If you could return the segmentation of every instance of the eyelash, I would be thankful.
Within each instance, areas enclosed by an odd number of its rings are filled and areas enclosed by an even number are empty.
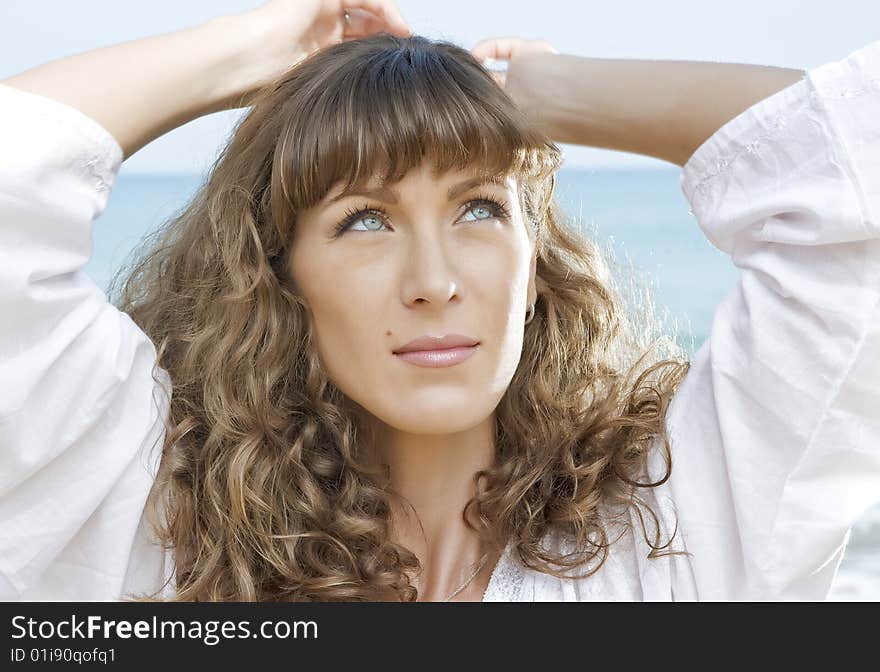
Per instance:
[[[342,235],[347,228],[364,216],[374,215],[378,215],[385,219],[389,218],[388,212],[384,209],[380,207],[370,207],[367,203],[358,208],[347,210],[343,219],[337,226],[335,230],[335,236]],[[510,216],[509,210],[502,203],[487,195],[482,195],[470,200],[465,204],[465,211],[469,210],[479,204],[488,205],[493,212],[493,217],[500,217],[507,220]]]

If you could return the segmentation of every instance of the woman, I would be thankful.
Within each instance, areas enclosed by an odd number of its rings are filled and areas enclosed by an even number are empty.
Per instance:
[[[4,596],[19,599],[327,600],[513,600],[819,598],[827,594],[853,521],[877,497],[880,465],[876,444],[878,251],[876,218],[880,44],[811,72],[729,65],[601,61],[558,55],[545,44],[493,39],[468,52],[413,36],[391,2],[273,1],[247,14],[50,63],[2,82],[2,306],[14,319],[2,328],[2,452],[0,585]],[[552,139],[636,151],[683,165],[683,188],[705,233],[743,269],[743,280],[717,311],[711,335],[690,366],[676,352],[659,359],[650,341],[635,334],[595,245],[563,226],[551,195],[561,155]],[[253,105],[189,207],[169,222],[125,281],[116,307],[79,271],[89,258],[90,222],[104,209],[119,163],[153,138],[201,114],[244,104]],[[509,59],[503,92],[475,58]]]

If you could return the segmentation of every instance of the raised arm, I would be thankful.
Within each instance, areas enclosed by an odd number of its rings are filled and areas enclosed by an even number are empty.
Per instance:
[[[383,30],[406,36],[410,31],[391,0],[304,0],[273,0],[247,13],[217,17],[197,26],[167,34],[122,43],[46,63],[0,82],[7,85],[55,99],[78,109],[107,129],[118,141],[126,158],[162,134],[207,113],[245,106],[252,94],[316,49],[334,42]],[[349,12],[349,21],[345,22],[343,4]]]
[[[240,64],[240,55],[250,37],[246,32],[235,30],[230,19],[224,17],[193,28],[110,46],[44,64],[2,81],[7,85],[57,100],[78,109],[104,126],[119,142],[126,158],[157,137],[201,115],[221,109],[224,101],[236,92],[224,81]]]
[[[741,64],[667,60],[601,59],[554,53],[548,48],[535,48],[535,42],[511,38],[485,40],[473,48],[475,57],[509,60],[509,67],[502,84],[520,108],[555,141],[624,151],[655,157],[683,166],[698,147],[723,125],[757,102],[798,81],[805,73],[801,70]]]
[[[338,0],[274,0],[242,18],[225,18],[173,34],[131,42],[55,61],[0,82],[0,316],[0,518],[0,600],[104,600],[160,588],[166,572],[161,548],[153,544],[142,512],[156,474],[168,409],[170,376],[156,365],[156,350],[147,335],[82,272],[92,253],[92,221],[104,211],[122,158],[172,127],[212,110],[234,105],[324,40],[341,35],[343,19]],[[345,34],[351,36],[386,25],[385,21],[355,14]],[[345,6],[362,6],[394,14],[390,0],[354,0]],[[244,48],[252,39],[260,43],[253,51]]]
[[[507,87],[529,81],[528,88],[543,101],[525,104],[548,125],[553,138],[641,152],[683,164],[681,187],[704,234],[742,270],[739,281],[714,312],[709,340],[699,349],[666,414],[673,460],[670,477],[648,495],[664,515],[667,534],[676,528],[680,536],[674,547],[691,555],[647,561],[650,549],[642,544],[637,553],[643,599],[825,599],[846,547],[849,528],[880,496],[880,163],[880,40],[806,73],[754,67],[664,62],[606,62],[541,54],[510,60]],[[647,482],[659,481],[667,467],[656,450]]]

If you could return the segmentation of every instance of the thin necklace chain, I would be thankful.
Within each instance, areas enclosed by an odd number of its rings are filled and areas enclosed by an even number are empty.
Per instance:
[[[476,569],[466,581],[450,595],[443,600],[443,602],[448,602],[468,586],[472,580],[476,577],[483,568],[488,560],[489,554],[487,553],[483,555],[483,556],[481,561]]]

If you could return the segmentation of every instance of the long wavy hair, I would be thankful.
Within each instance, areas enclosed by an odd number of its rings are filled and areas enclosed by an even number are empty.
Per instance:
[[[391,540],[392,491],[361,450],[371,435],[366,417],[329,379],[317,355],[307,306],[286,270],[298,212],[316,205],[338,180],[362,185],[378,174],[391,183],[428,160],[440,171],[456,168],[517,177],[525,221],[537,246],[537,299],[534,318],[526,327],[520,363],[496,411],[495,464],[474,476],[479,491],[461,514],[467,525],[497,549],[508,543],[524,565],[559,577],[582,565],[590,575],[603,564],[613,540],[601,511],[635,506],[653,557],[668,548],[656,515],[639,491],[667,480],[672,461],[664,420],[667,407],[689,364],[667,335],[647,338],[652,306],[642,301],[628,305],[612,277],[607,255],[593,239],[577,230],[554,200],[555,175],[564,158],[561,149],[536,129],[468,51],[449,42],[383,34],[335,45],[315,53],[258,94],[191,201],[153,234],[110,284],[112,300],[150,336],[173,387],[158,475],[146,506],[157,540],[174,559],[173,599],[181,601],[330,601],[417,600],[410,577],[421,569],[415,553]],[[645,480],[648,453],[662,450],[667,473],[652,483]],[[551,533],[561,533],[574,544],[575,553],[563,553],[542,542]]]

